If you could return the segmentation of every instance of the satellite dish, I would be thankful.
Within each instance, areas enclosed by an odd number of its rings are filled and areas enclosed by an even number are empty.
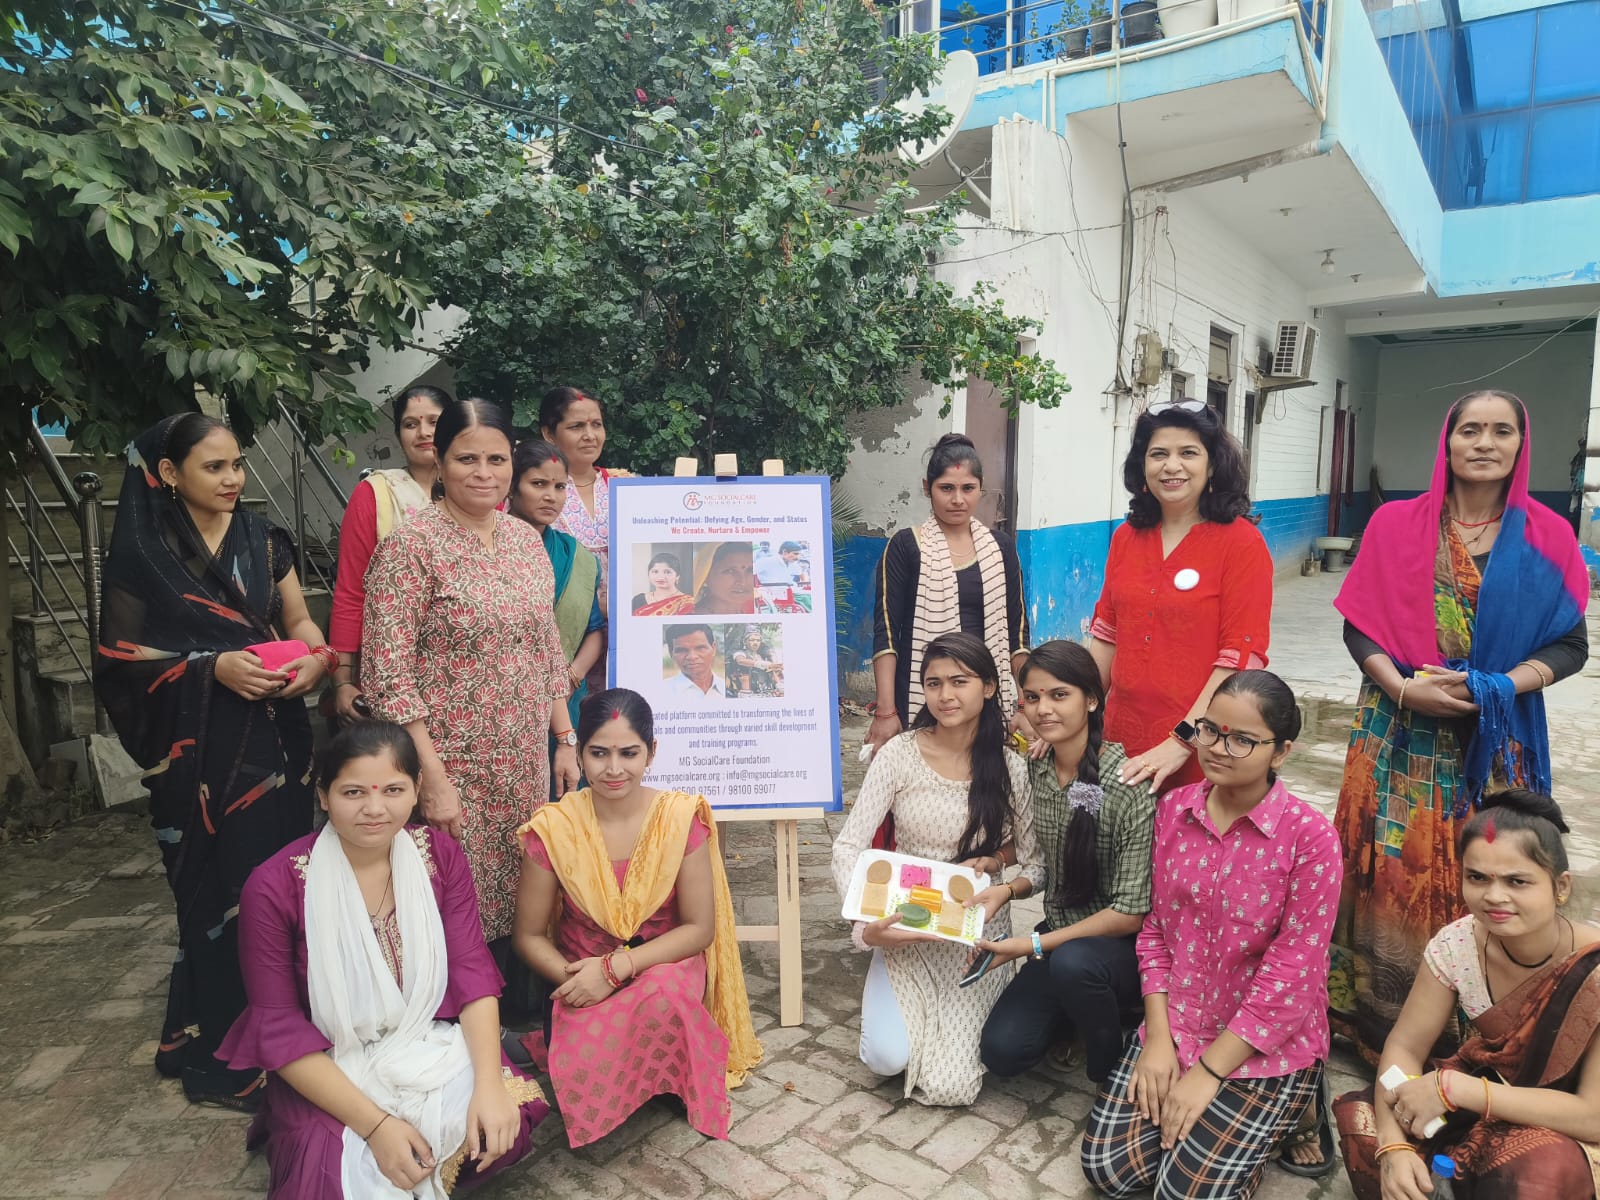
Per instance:
[[[910,116],[920,116],[931,106],[942,106],[950,115],[949,123],[942,134],[930,140],[911,139],[901,143],[899,153],[904,160],[915,165],[925,164],[943,152],[960,129],[974,102],[979,82],[979,65],[974,53],[966,50],[957,50],[944,56],[942,68],[927,94],[917,91],[896,104],[896,108]]]

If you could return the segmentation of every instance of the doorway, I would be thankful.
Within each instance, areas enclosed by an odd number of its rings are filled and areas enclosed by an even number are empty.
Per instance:
[[[964,432],[973,442],[984,468],[983,496],[974,515],[990,528],[1003,529],[1014,536],[1017,507],[1015,491],[1017,444],[1017,419],[1006,409],[1003,393],[985,378],[968,376]]]

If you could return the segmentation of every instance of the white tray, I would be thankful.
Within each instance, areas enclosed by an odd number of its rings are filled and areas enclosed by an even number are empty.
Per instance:
[[[988,876],[956,865],[877,849],[867,849],[860,854],[854,868],[842,911],[844,918],[854,921],[874,921],[894,911],[898,905],[910,900],[911,885],[902,883],[902,868],[926,869],[929,879],[927,885],[941,892],[947,905],[952,903],[948,889],[951,879],[961,876],[972,884],[974,895],[990,885]],[[935,910],[930,925],[921,931],[971,947],[983,936],[984,912],[980,906],[965,910],[961,935],[954,935],[940,929],[939,911]],[[867,884],[866,876],[871,864],[882,861],[891,864],[891,876],[886,888],[886,905],[883,913],[870,913],[862,909],[863,894]]]

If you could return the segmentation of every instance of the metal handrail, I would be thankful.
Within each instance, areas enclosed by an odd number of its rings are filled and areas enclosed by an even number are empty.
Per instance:
[[[27,543],[26,558],[8,535],[7,549],[23,566],[32,592],[32,617],[47,616],[85,680],[92,683],[92,667],[79,650],[67,625],[82,625],[87,635],[88,654],[92,659],[99,637],[101,572],[101,479],[95,471],[82,471],[70,479],[36,421],[32,421],[27,432],[29,445],[78,529],[78,550],[74,552],[53,521],[46,517],[45,506],[16,453],[11,455],[24,496],[20,505],[8,487],[4,489],[6,506],[20,519]],[[67,567],[67,575],[58,569],[38,527],[47,524]],[[92,696],[96,731],[109,732],[109,720],[97,694]],[[53,603],[46,592],[46,571],[63,599]],[[82,588],[84,599],[81,609],[73,599],[73,582]]]

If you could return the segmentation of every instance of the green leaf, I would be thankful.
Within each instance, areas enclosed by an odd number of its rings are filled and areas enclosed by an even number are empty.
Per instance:
[[[134,247],[132,229],[120,210],[108,210],[105,231],[108,243],[117,255],[125,261],[131,261]]]

